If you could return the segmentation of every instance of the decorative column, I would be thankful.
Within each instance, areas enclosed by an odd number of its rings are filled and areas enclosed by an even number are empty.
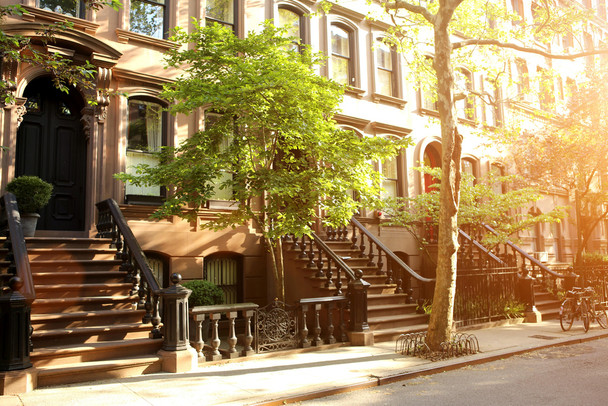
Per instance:
[[[180,285],[182,278],[180,274],[174,273],[171,277],[172,286],[160,291],[163,305],[163,344],[159,355],[163,358],[162,365],[163,372],[186,372],[196,368],[198,361],[198,356],[195,350],[189,344],[189,327],[188,298],[191,294],[191,290],[185,288]]]

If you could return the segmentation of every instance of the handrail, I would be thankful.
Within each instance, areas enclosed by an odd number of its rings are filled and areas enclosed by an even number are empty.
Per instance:
[[[353,270],[346,264],[344,260],[340,257],[331,249],[327,245],[327,244],[313,232],[311,232],[312,239],[325,253],[327,255],[347,274],[350,280],[355,280],[357,279]]]
[[[460,235],[462,236],[469,241],[485,254],[506,268],[508,265],[498,257],[491,252],[484,246],[477,241],[470,237],[467,233],[460,229],[458,229]]]
[[[413,270],[406,264],[388,248],[375,236],[360,223],[356,218],[352,217],[350,222],[353,224],[370,239],[374,242],[378,248],[385,252],[386,256],[399,266],[404,269],[412,276],[419,281],[427,283],[436,281],[434,279],[426,278],[420,275]]]
[[[543,264],[535,258],[531,256],[509,240],[504,243],[507,245],[524,257],[524,258],[528,260],[534,265],[538,266],[542,271],[547,273],[557,278],[565,278],[565,275],[560,274],[552,270]],[[492,227],[486,224],[482,224],[486,229],[496,235],[498,234]]]
[[[118,229],[123,236],[125,244],[128,246],[132,256],[150,289],[156,294],[158,294],[160,290],[158,283],[146,259],[142,249],[131,230],[118,205],[114,199],[108,199],[98,203],[96,205],[100,213],[105,208],[109,211]]]
[[[10,249],[12,253],[12,259],[16,272],[16,276],[22,279],[23,284],[19,292],[26,298],[27,303],[31,305],[36,297],[35,287],[33,280],[24,236],[21,224],[21,220],[15,195],[11,193],[7,193],[1,197],[0,203],[4,209],[3,213],[7,222],[10,241]]]
[[[163,335],[160,329],[161,320],[159,306],[161,290],[155,277],[138,242],[132,232],[117,203],[111,198],[96,204],[98,210],[97,237],[112,237],[112,244],[117,250],[116,258],[123,261],[119,270],[127,272],[127,280],[133,282],[132,295],[139,294],[139,299],[138,307],[147,310],[142,320],[143,324],[152,323],[151,337],[160,339]],[[140,284],[142,277],[145,285]]]

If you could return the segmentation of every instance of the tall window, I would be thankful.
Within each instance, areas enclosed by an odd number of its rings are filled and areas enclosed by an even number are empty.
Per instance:
[[[481,81],[482,85],[482,92],[490,96],[484,97],[483,106],[483,118],[486,125],[494,127],[500,125],[501,118],[500,91],[496,84],[486,78]]]
[[[51,11],[73,17],[83,18],[85,9],[83,2],[80,0],[38,0],[36,4],[40,8],[49,11]]]
[[[210,23],[215,22],[231,28],[236,33],[237,14],[235,12],[237,8],[235,0],[206,0],[205,13],[205,17],[206,23]]]
[[[516,59],[516,76],[515,80],[517,89],[517,96],[523,100],[529,92],[530,85],[529,84],[529,75],[527,65],[525,60],[521,59]]]
[[[204,279],[214,284],[223,290],[224,304],[231,304],[243,302],[243,275],[240,256],[227,254],[215,254],[205,258],[203,269],[203,275]]]
[[[441,166],[441,162],[440,153],[432,144],[426,147],[423,158],[423,163],[425,167],[432,168],[436,168]],[[424,192],[430,192],[437,189],[432,185],[438,183],[437,179],[436,179],[429,174],[424,174]]]
[[[213,200],[233,200],[233,191],[232,187],[220,186],[224,183],[232,179],[232,174],[225,171],[215,180]],[[224,115],[210,111],[205,111],[205,129],[210,129],[214,124],[219,122]],[[220,151],[226,150],[233,141],[232,133],[222,138],[221,142],[219,144]]]
[[[504,174],[504,168],[498,164],[492,163],[490,167],[490,171],[492,175],[494,178],[503,176]],[[505,193],[504,192],[504,186],[502,182],[496,181],[492,184],[492,189],[494,193],[499,194]]]
[[[473,186],[474,183],[477,176],[477,162],[470,158],[464,158],[461,162],[462,169],[462,173],[467,175],[467,181],[469,186]]]
[[[337,25],[331,25],[331,79],[344,85],[355,85],[352,38],[352,32],[349,31]]]
[[[396,96],[396,91],[394,57],[394,53],[390,46],[381,41],[376,41],[375,47],[377,75],[376,88],[376,92],[385,95],[392,96]]]
[[[156,38],[165,38],[168,29],[168,25],[166,15],[166,0],[131,0],[130,5],[130,31]]]
[[[464,98],[460,100],[456,101],[456,105],[458,117],[471,120],[475,120],[475,110],[474,97],[470,94],[473,87],[473,78],[471,73],[463,69],[460,69],[455,72],[456,74],[456,92],[459,93],[464,94]]]
[[[397,160],[398,156],[396,156],[384,161],[380,165],[380,172],[383,178],[382,185],[383,189],[382,196],[384,198],[395,198],[399,196],[398,177],[398,165]]]
[[[295,38],[291,48],[299,52],[304,41],[304,37],[303,16],[296,12],[286,8],[279,8],[276,23],[278,27],[285,28],[287,31],[287,35]]]
[[[165,118],[166,114],[160,104],[153,101],[131,98],[128,103],[128,121],[127,140],[126,163],[126,172],[134,174],[135,170],[133,167],[139,164],[146,164],[152,166],[158,165],[158,158],[154,153],[160,151],[161,146],[165,143]],[[126,188],[127,201],[136,202],[138,199],[131,196],[139,196],[160,197],[162,190],[160,186],[135,186],[127,183]]]
[[[541,108],[545,110],[551,110],[555,102],[555,98],[554,96],[555,92],[553,78],[548,71],[544,69],[539,67],[537,70],[539,86],[539,100]]]

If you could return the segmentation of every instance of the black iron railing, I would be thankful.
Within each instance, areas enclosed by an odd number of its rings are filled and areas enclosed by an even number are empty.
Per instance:
[[[0,231],[4,239],[3,257],[0,261],[0,326],[2,326],[0,333],[0,371],[7,371],[25,369],[31,367],[30,353],[33,349],[31,338],[32,334],[31,319],[31,305],[36,296],[27,250],[16,199],[12,193],[7,193],[0,198]]]
[[[152,323],[151,337],[156,338],[163,337],[160,328],[161,318],[159,314],[159,304],[160,288],[154,275],[139,244],[135,238],[116,202],[111,198],[96,204],[98,210],[97,233],[97,238],[108,238],[112,240],[110,246],[117,248],[116,258],[122,261],[120,270],[127,273],[127,280],[133,284],[130,294],[139,296],[138,307],[146,310],[142,323]]]

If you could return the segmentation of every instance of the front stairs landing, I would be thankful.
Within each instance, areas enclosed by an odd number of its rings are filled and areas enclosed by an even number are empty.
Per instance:
[[[136,309],[139,297],[130,293],[133,284],[125,282],[126,273],[119,270],[121,261],[115,259],[116,250],[110,248],[110,239],[34,237],[25,239],[37,296],[32,305],[31,323],[33,328],[32,341],[34,349],[29,356],[38,373],[38,387],[132,376],[161,371],[162,362],[157,353],[161,349],[162,339],[150,339],[151,324],[142,324],[143,310]]]

